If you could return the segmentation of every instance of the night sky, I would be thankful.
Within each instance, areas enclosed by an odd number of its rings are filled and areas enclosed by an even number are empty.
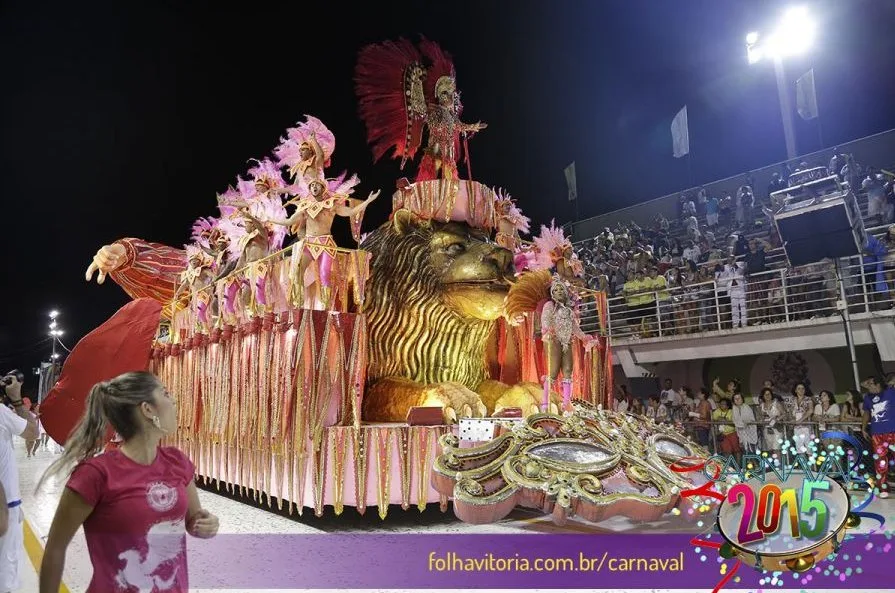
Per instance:
[[[744,38],[749,30],[766,30],[785,5],[778,2],[700,0],[400,2],[322,2],[244,3],[176,2],[171,0],[136,2],[0,2],[0,155],[7,269],[0,326],[0,366],[30,370],[49,356],[46,313],[57,307],[68,347],[128,301],[116,284],[87,284],[82,276],[97,248],[125,235],[182,246],[194,219],[215,212],[215,195],[248,169],[247,160],[268,155],[286,129],[308,113],[322,119],[337,136],[332,174],[346,169],[361,176],[360,195],[381,187],[383,194],[366,215],[365,232],[385,220],[398,171],[395,162],[372,163],[352,88],[357,51],[367,43],[421,34],[438,42],[454,56],[466,119],[490,124],[471,144],[473,177],[489,185],[506,187],[535,222],[569,222],[576,213],[567,198],[562,168],[576,160],[582,218],[687,187],[687,164],[671,156],[670,120],[682,105],[689,105],[693,183],[707,182],[782,160],[785,154],[773,66],[746,64]],[[821,39],[812,53],[786,63],[791,81],[813,66],[826,146],[895,127],[895,4],[885,0],[811,2]],[[801,153],[820,148],[816,122],[796,122]],[[336,228],[341,245],[350,245],[344,224]]]

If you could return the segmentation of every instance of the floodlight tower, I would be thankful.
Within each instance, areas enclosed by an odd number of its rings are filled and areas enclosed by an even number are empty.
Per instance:
[[[751,32],[746,37],[747,56],[749,64],[755,64],[766,58],[773,59],[778,89],[778,95],[786,145],[787,159],[791,160],[797,157],[796,150],[791,101],[783,65],[784,58],[802,54],[811,48],[815,39],[816,27],[806,7],[792,7],[785,11],[776,29],[769,34],[763,35],[758,32]]]

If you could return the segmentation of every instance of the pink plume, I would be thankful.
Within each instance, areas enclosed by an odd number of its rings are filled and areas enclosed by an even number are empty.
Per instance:
[[[316,117],[305,115],[306,121],[298,123],[297,127],[287,129],[287,136],[280,139],[280,144],[274,149],[274,153],[280,165],[292,168],[302,161],[300,154],[301,143],[308,141],[313,134],[323,153],[325,161],[324,166],[328,166],[335,148],[335,138],[332,132]]]
[[[555,222],[551,221],[551,227],[541,226],[541,233],[539,237],[534,238],[537,254],[537,258],[532,269],[549,269],[553,267],[555,261],[560,257],[563,250],[568,247],[571,247],[571,243],[565,238],[562,228],[555,227]]]
[[[228,262],[234,262],[238,260],[242,254],[240,245],[240,241],[247,233],[244,223],[238,215],[236,210],[222,205],[221,210],[224,215],[219,224],[219,228],[228,241],[227,254]]]
[[[192,227],[191,238],[193,242],[202,247],[207,249],[210,248],[209,236],[217,226],[218,220],[212,217],[207,218],[200,218],[195,221]]]
[[[247,201],[254,199],[258,194],[258,193],[254,180],[245,180],[238,176],[237,189],[237,198]]]
[[[343,172],[340,176],[335,179],[328,181],[328,188],[331,194],[338,195],[349,195],[353,194],[355,188],[360,182],[360,181],[356,174],[346,180],[347,172]]]
[[[263,183],[271,188],[280,189],[286,186],[279,166],[271,161],[271,159],[266,157],[260,161],[252,159],[258,164],[247,172],[255,182]]]

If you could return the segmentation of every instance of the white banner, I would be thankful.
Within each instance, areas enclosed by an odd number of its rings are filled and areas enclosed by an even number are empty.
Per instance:
[[[673,120],[671,126],[671,130],[673,145],[673,157],[678,158],[689,154],[689,137],[687,109],[686,104],[676,115]]]
[[[564,171],[568,187],[568,196],[569,201],[573,201],[577,199],[577,186],[575,162],[573,162],[568,166],[566,167]]]
[[[805,120],[813,119],[819,117],[813,68],[796,81],[796,88],[797,110],[800,116]]]

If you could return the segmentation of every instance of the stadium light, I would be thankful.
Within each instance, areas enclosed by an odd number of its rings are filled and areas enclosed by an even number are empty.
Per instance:
[[[51,319],[55,319],[59,314],[59,312],[55,310],[52,310],[49,314],[49,316]]]
[[[775,30],[763,39],[758,32],[751,32],[746,36],[747,58],[751,65],[765,58],[780,59],[804,53],[812,47],[816,37],[816,26],[807,8],[803,6],[792,7],[785,11]]]
[[[757,32],[751,32],[746,35],[747,60],[751,66],[767,58],[773,59],[778,89],[778,95],[788,160],[796,159],[795,133],[792,118],[792,108],[783,65],[784,58],[804,53],[813,46],[816,36],[816,26],[808,9],[804,6],[797,6],[786,9],[775,29],[768,36]]]

